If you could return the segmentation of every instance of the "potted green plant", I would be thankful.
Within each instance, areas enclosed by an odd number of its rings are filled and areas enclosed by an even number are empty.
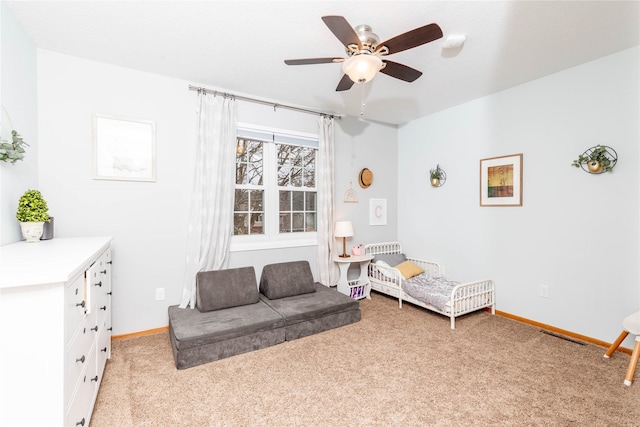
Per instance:
[[[573,161],[572,166],[579,167],[586,164],[589,172],[593,173],[610,172],[615,164],[609,155],[605,146],[597,145],[584,153],[579,155],[578,159]]]
[[[11,143],[4,139],[0,139],[0,161],[7,162],[12,164],[19,160],[23,160],[25,151],[24,146],[29,146],[16,131],[12,129],[11,133],[12,139]]]
[[[19,199],[16,217],[20,224],[22,233],[27,242],[38,242],[43,233],[44,222],[49,221],[48,206],[39,190],[27,190]]]
[[[443,177],[443,170],[437,165],[438,166],[434,169],[430,169],[430,177],[431,185],[434,187],[439,187],[440,185],[440,181]]]

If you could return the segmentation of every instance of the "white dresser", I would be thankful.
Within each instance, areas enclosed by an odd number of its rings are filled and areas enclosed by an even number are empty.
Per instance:
[[[111,350],[111,268],[110,237],[88,237],[84,238],[56,238],[35,243],[20,242],[0,247],[0,426],[88,426],[106,362]]]

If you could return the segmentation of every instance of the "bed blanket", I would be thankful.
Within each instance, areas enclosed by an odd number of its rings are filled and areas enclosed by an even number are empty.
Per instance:
[[[403,290],[409,295],[418,300],[431,305],[442,311],[448,311],[452,289],[460,283],[458,282],[449,280],[444,277],[429,277],[423,273],[402,282]]]

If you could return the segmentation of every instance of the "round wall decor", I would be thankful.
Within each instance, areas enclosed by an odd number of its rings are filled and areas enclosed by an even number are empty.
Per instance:
[[[364,168],[359,172],[358,181],[358,182],[361,188],[365,189],[369,187],[372,183],[373,181],[373,174],[368,168]]]

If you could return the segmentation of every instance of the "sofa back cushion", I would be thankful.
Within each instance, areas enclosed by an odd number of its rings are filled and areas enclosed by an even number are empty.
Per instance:
[[[201,272],[197,273],[196,278],[196,306],[200,312],[205,312],[238,306],[257,303],[260,298],[256,280],[254,267],[243,267],[240,268]]]
[[[308,293],[315,292],[313,276],[308,261],[296,261],[292,262],[265,265],[263,269],[259,288],[261,293],[270,299],[276,299]]]

